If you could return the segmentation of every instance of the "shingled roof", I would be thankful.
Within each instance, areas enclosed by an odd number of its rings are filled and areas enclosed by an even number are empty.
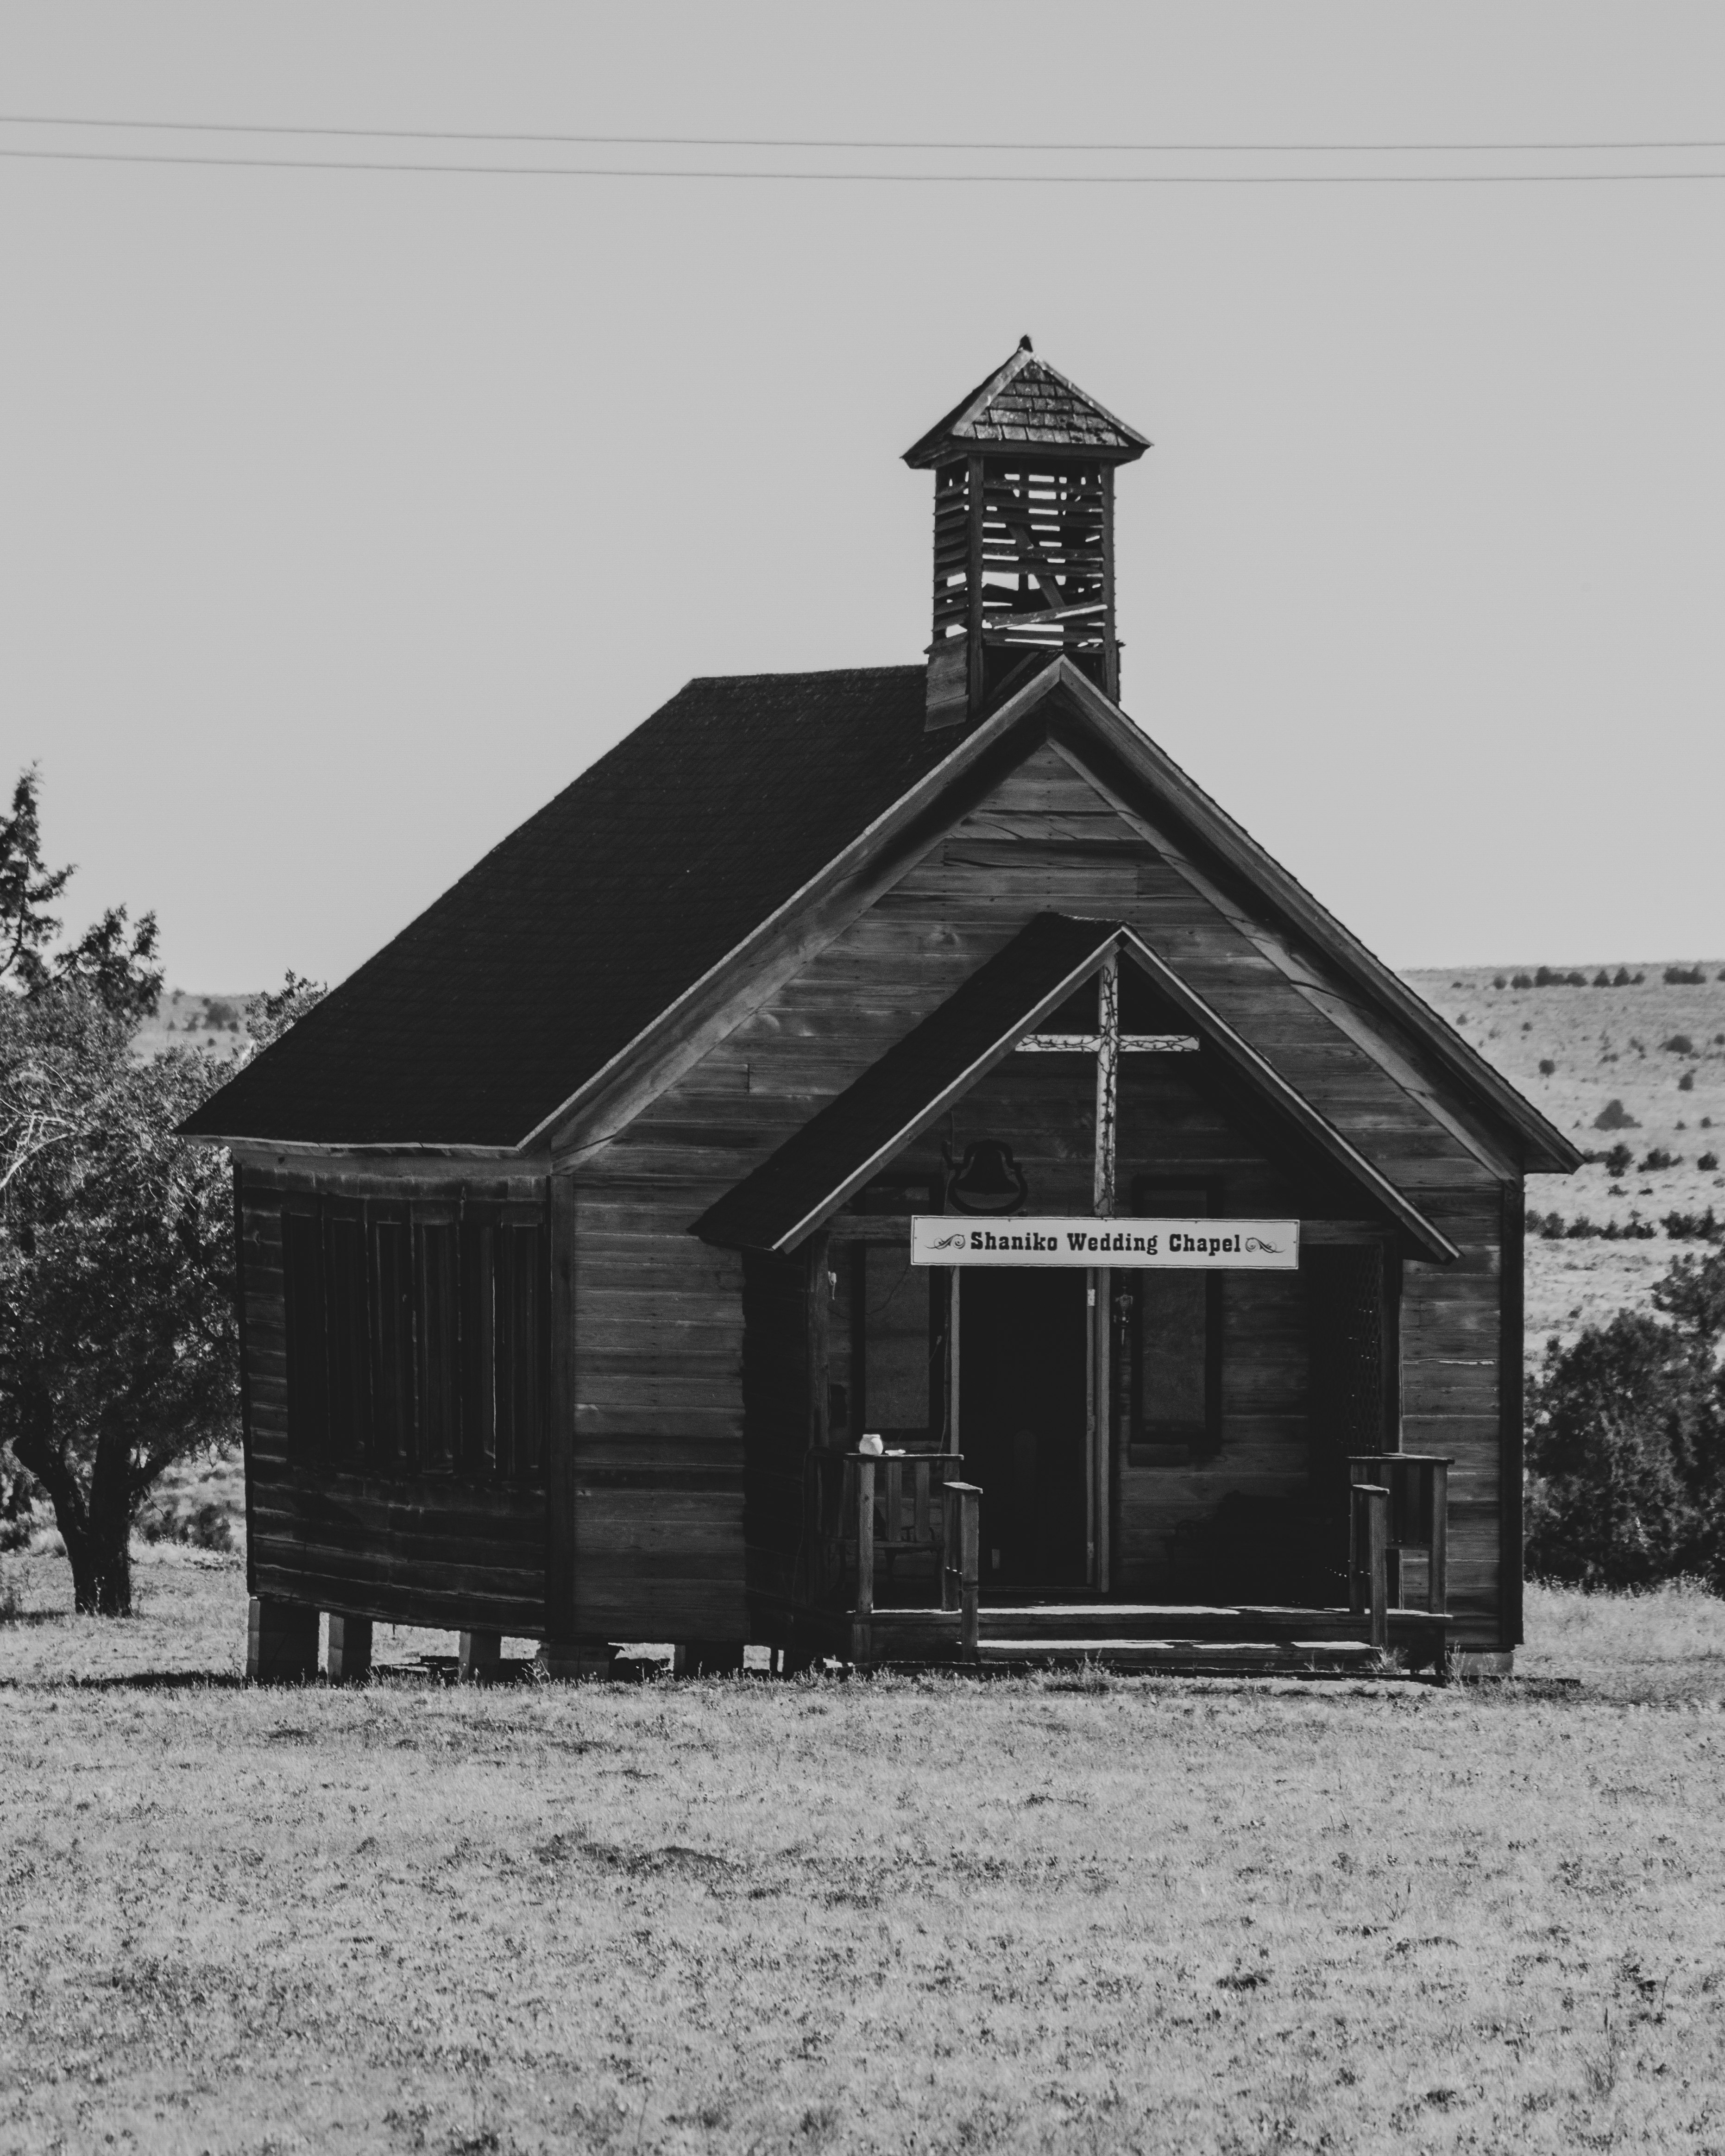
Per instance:
[[[914,469],[932,466],[962,451],[1020,445],[1053,449],[1111,463],[1133,461],[1148,449],[1150,443],[1033,352],[1028,337],[1011,357],[906,453],[903,459]]]
[[[516,832],[187,1119],[186,1135],[330,1144],[514,1147],[950,752],[953,737],[925,732],[925,670],[921,665],[694,680]]]
[[[1470,1045],[1354,939],[1066,660],[1053,659],[1035,679],[963,730],[927,732],[922,666],[696,680],[506,839],[305,1017],[221,1088],[181,1127],[191,1137],[348,1147],[514,1149],[535,1141],[554,1116],[655,1027],[674,1025],[685,998],[849,855],[935,806],[938,796],[1047,711],[1124,759],[1123,783],[1143,788],[1198,848],[1214,854],[1365,998],[1403,1025],[1521,1137],[1530,1167],[1574,1168],[1576,1149]]]

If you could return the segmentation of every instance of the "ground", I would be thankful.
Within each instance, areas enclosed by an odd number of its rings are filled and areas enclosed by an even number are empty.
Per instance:
[[[139,1563],[140,1616],[123,1624],[71,1619],[60,1559],[1,1559],[20,1613],[0,1629],[0,2149],[1725,2149],[1725,1922],[1717,1857],[1725,1732],[1725,1605],[1693,1593],[1619,1600],[1533,1593],[1527,1683],[1452,1689],[1084,1679],[450,1686],[404,1670],[355,1692],[239,1686],[244,1582],[233,1558],[161,1548]]]

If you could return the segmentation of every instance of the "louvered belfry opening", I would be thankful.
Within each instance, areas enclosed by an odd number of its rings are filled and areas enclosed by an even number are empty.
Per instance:
[[[1044,658],[1066,654],[1112,699],[1119,696],[1119,647],[1115,622],[1113,483],[1115,466],[1141,456],[1149,444],[1035,356],[1026,338],[1011,359],[907,453],[906,462],[936,472],[932,637],[929,651],[927,711],[930,728],[964,723]]]

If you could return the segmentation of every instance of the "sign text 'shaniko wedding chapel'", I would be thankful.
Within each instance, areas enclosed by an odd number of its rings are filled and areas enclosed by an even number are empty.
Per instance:
[[[1148,444],[1025,344],[906,454],[934,478],[933,639],[922,665],[691,681],[212,1098],[186,1129],[232,1147],[242,1232],[252,1671],[309,1671],[326,1610],[332,1676],[364,1669],[374,1620],[459,1629],[468,1666],[483,1670],[504,1634],[540,1637],[552,1672],[599,1669],[620,1641],[674,1640],[685,1667],[737,1666],[750,1641],[797,1662],[1007,1662],[1084,1650],[1137,1666],[1343,1667],[1390,1646],[1420,1666],[1453,1651],[1502,1668],[1520,1640],[1522,1178],[1576,1166],[1573,1146],[1199,790],[1125,713],[1115,624],[1113,487]]]

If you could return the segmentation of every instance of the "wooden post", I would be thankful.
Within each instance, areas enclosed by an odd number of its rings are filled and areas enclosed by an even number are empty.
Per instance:
[[[331,1611],[328,1620],[328,1633],[326,1658],[326,1675],[331,1685],[363,1682],[370,1676],[372,1664],[373,1624],[372,1619]]]
[[[1091,1274],[1091,1419],[1093,1465],[1093,1583],[1099,1595],[1110,1592],[1111,1563],[1111,1543],[1112,1421],[1111,1342],[1111,1270],[1101,1266]],[[1099,1219],[1113,1218],[1116,1203],[1118,1059],[1119,1055],[1118,952],[1111,949],[1098,975],[1098,1028],[1096,1075],[1093,1210]]]
[[[1093,1208],[1098,1219],[1111,1218],[1116,1211],[1116,1183],[1118,1061],[1120,1045],[1118,1012],[1118,949],[1111,949],[1098,976],[1098,1039],[1096,1053]]]
[[[547,1542],[545,1660],[547,1668],[575,1670],[581,1663],[577,1617],[576,1569],[577,1524],[574,1450],[577,1389],[576,1326],[577,1191],[571,1176],[555,1173],[549,1178],[550,1198],[552,1364],[546,1468]]]
[[[958,1604],[960,1614],[959,1650],[968,1657],[974,1658],[978,1652],[979,1620],[980,1486],[967,1483],[948,1484],[948,1497],[957,1499],[959,1523],[959,1566]]]
[[[250,1681],[270,1683],[304,1683],[316,1676],[318,1650],[319,1614],[316,1607],[254,1594],[249,1599],[246,1676]]]
[[[1086,1429],[1089,1456],[1085,1481],[1086,1501],[1086,1580],[1093,1590],[1097,1584],[1096,1558],[1097,1465],[1099,1449],[1097,1441],[1098,1398],[1096,1361],[1095,1351],[1095,1325],[1098,1276],[1095,1269],[1086,1269]]]
[[[1103,497],[1102,548],[1104,614],[1104,690],[1117,704],[1120,699],[1120,670],[1116,622],[1114,542],[1114,466],[1106,465],[1100,475]]]
[[[949,1269],[947,1352],[948,1425],[947,1450],[954,1455],[963,1452],[960,1435],[960,1332],[962,1268],[955,1265]]]
[[[461,1680],[487,1683],[497,1676],[501,1667],[501,1635],[498,1631],[476,1629],[462,1630],[459,1635],[459,1672]]]
[[[985,691],[984,649],[983,641],[983,559],[986,506],[983,459],[978,454],[967,459],[968,511],[966,594],[967,606],[967,644],[968,665],[968,711],[973,716],[981,705]]]
[[[855,1462],[857,1476],[857,1525],[858,1548],[855,1614],[864,1620],[873,1615],[874,1593],[875,1460],[872,1456],[859,1455]]]
[[[1428,1563],[1428,1609],[1433,1614],[1447,1614],[1447,1488],[1449,1460],[1435,1460],[1430,1464],[1430,1539]]]
[[[1089,1313],[1092,1332],[1094,1457],[1095,1460],[1095,1586],[1099,1595],[1110,1593],[1111,1572],[1111,1455],[1112,1451],[1111,1270],[1103,1267],[1095,1271],[1094,1306]]]
[[[829,1442],[830,1390],[830,1315],[834,1286],[829,1275],[829,1235],[824,1229],[812,1235],[806,1247],[808,1268],[806,1295],[809,1419],[808,1444],[812,1450],[824,1450]]]
[[[1367,1614],[1368,1644],[1381,1650],[1388,1647],[1388,1548],[1390,1494],[1386,1486],[1357,1483],[1351,1487],[1351,1543],[1353,1553],[1350,1599],[1354,1614]]]

